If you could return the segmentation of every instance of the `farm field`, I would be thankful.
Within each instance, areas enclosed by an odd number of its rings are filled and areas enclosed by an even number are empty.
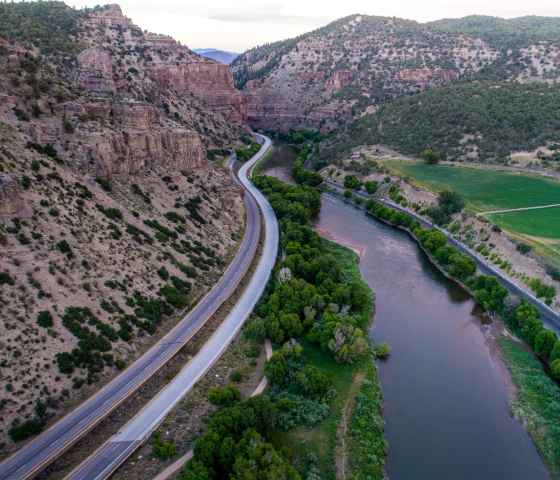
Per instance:
[[[411,177],[415,183],[434,191],[440,191],[447,188],[453,189],[462,195],[467,202],[467,209],[474,212],[494,210],[530,207],[560,203],[560,182],[535,176],[516,174],[500,171],[483,170],[474,168],[449,166],[445,165],[428,165],[418,162],[396,161],[386,161],[385,165],[403,176]],[[543,211],[535,211],[534,215],[541,215]]]
[[[467,203],[466,209],[474,213],[557,204],[560,204],[560,182],[541,177],[457,166],[437,165],[433,166],[418,162],[396,161],[386,161],[385,165],[400,175],[412,178],[415,184],[436,192],[445,189],[452,189],[461,194]],[[489,214],[485,217],[521,240],[534,246],[538,252],[554,261],[555,264],[560,264],[560,207],[502,213]]]

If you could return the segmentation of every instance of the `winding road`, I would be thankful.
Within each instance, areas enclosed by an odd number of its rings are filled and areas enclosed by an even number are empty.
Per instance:
[[[144,441],[165,416],[217,359],[233,339],[252,311],[263,292],[276,260],[279,234],[275,215],[267,200],[251,183],[247,176],[255,164],[265,155],[271,144],[270,138],[258,135],[263,143],[259,152],[239,170],[238,177],[246,191],[245,202],[247,217],[245,233],[237,254],[221,278],[199,303],[166,335],[155,345],[123,372],[86,401],[26,445],[0,465],[0,480],[24,480],[33,477],[85,435],[149,379],[175,355],[200,329],[234,291],[246,274],[256,254],[262,228],[259,207],[264,218],[265,234],[263,253],[249,284],[239,301],[221,325],[199,352],[163,390],[114,436],[74,471],[67,478],[90,480],[106,478]]]

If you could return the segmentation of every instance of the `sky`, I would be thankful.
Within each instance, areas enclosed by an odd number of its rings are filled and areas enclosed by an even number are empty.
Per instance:
[[[508,18],[526,15],[560,16],[560,0],[534,0],[530,2],[515,0],[397,0],[387,1],[365,0],[198,0],[107,0],[107,3],[119,3],[126,15],[142,28],[151,32],[170,35],[191,48],[215,48],[238,52],[242,52],[257,45],[293,37],[324,25],[339,18],[354,14],[393,16],[424,22],[443,18],[454,18],[474,14],[492,15]],[[65,0],[68,4],[80,8],[86,6],[93,7],[104,0]]]

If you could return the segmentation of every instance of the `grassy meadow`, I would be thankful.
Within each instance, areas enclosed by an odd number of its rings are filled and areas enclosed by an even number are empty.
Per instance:
[[[560,204],[560,182],[542,177],[505,172],[504,171],[444,165],[427,165],[421,162],[389,161],[385,165],[400,175],[411,178],[415,184],[436,192],[446,189],[452,189],[461,194],[467,203],[466,209],[472,213],[539,206],[553,204]],[[557,264],[560,260],[560,207],[495,214],[485,216],[491,221],[520,239],[535,246],[539,252],[555,260]]]

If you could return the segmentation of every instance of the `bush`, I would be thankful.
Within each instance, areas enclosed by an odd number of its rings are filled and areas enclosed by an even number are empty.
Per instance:
[[[40,311],[38,315],[37,321],[38,325],[44,328],[49,328],[53,326],[53,319],[51,313],[48,311]]]
[[[361,183],[359,179],[356,176],[352,175],[346,175],[344,179],[344,187],[349,190],[357,190],[361,188]]]
[[[383,342],[382,344],[376,345],[374,350],[375,356],[379,359],[383,360],[387,359],[390,355],[391,351],[391,347],[390,346],[387,342]]]
[[[65,240],[61,240],[63,241],[59,241],[56,245],[56,248],[62,253],[67,255],[68,258],[72,258],[74,255],[71,247],[67,241]]]
[[[234,370],[230,375],[230,377],[229,377],[232,382],[239,383],[242,379],[243,378],[241,372],[237,370]]]
[[[231,386],[227,386],[222,388],[218,387],[210,389],[208,396],[209,402],[217,406],[230,406],[239,401],[241,397],[239,390]]]
[[[553,361],[552,363],[550,369],[551,367],[551,374],[554,379],[560,381],[560,359]]]
[[[111,192],[112,190],[112,186],[109,180],[105,178],[101,177],[96,177],[96,179],[95,180],[102,189],[107,192]]]
[[[517,251],[525,255],[531,252],[532,248],[531,246],[523,243],[519,243],[516,247]]]
[[[366,181],[364,185],[365,188],[367,193],[371,195],[375,194],[378,188],[378,183],[374,181]]]
[[[159,433],[154,433],[154,440],[152,448],[152,452],[155,457],[162,461],[167,460],[173,457],[177,454],[177,450],[175,444],[172,442],[166,442],[162,441]]]
[[[44,426],[44,421],[38,418],[34,418],[21,423],[14,422],[10,429],[8,433],[11,439],[15,442],[19,442],[27,439],[38,434],[43,430]]]
[[[15,281],[8,272],[0,272],[0,285],[8,284],[9,285],[14,285],[15,283]]]

